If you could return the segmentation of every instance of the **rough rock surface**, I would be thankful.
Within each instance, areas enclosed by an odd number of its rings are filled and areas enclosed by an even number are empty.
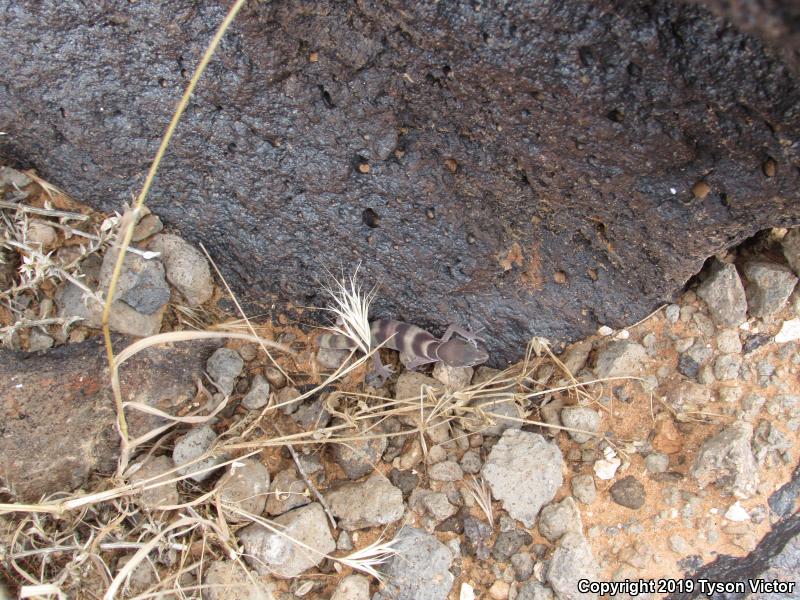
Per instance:
[[[115,428],[114,403],[107,376],[105,351],[101,338],[95,338],[83,342],[56,347],[42,354],[29,354],[0,350],[0,457],[0,476],[22,499],[35,500],[46,493],[71,491],[82,485],[93,470],[113,471],[118,455],[118,440]],[[120,369],[123,400],[144,403],[174,414],[193,400],[196,389],[194,378],[202,374],[206,360],[215,344],[195,344],[150,348],[129,359]],[[135,437],[162,423],[160,419],[132,410],[128,415],[129,431]],[[134,341],[129,338],[115,337],[114,344],[117,351]]]
[[[378,473],[363,482],[357,483],[347,483],[336,488],[326,494],[326,499],[334,516],[337,517],[339,526],[346,530],[354,530],[391,523],[401,518],[404,511],[402,491],[393,485],[383,476]]]
[[[578,592],[578,583],[579,579],[597,580],[598,567],[589,544],[582,534],[574,532],[567,532],[559,541],[548,568],[547,573],[547,581],[553,589],[559,599],[568,600],[587,600],[599,597],[595,594]]]
[[[751,424],[743,421],[737,421],[705,442],[699,451],[691,472],[701,486],[716,483],[724,487],[739,498],[747,498],[754,494],[759,483],[758,468],[751,447],[753,428]]]
[[[481,471],[484,478],[488,483],[494,498],[503,502],[503,506],[511,517],[521,521],[528,527],[532,526],[541,507],[551,500],[563,481],[562,471],[563,459],[559,447],[547,441],[539,434],[513,429],[508,429],[493,448]]]
[[[324,511],[319,503],[313,503],[284,514],[274,519],[276,526],[282,528],[283,536],[268,530],[258,523],[254,523],[239,531],[238,535],[246,553],[245,558],[257,572],[263,575],[273,574],[282,578],[292,578],[321,562],[324,554],[332,552],[337,547],[330,533]],[[300,542],[304,547],[289,541],[286,536]]]
[[[177,440],[174,447],[172,457],[177,467],[186,464],[177,471],[182,475],[187,475],[195,481],[201,482],[214,475],[215,471],[210,468],[225,460],[220,456],[212,455],[196,461],[211,448],[217,436],[213,429],[208,425],[200,425],[192,428],[182,437]]]
[[[275,596],[272,592],[272,584],[264,577],[245,572],[245,567],[238,561],[230,561],[216,560],[209,564],[204,576],[204,584],[209,587],[203,589],[204,597],[210,600],[275,600]]]
[[[502,9],[463,2],[445,8],[404,0],[395,5],[317,0],[309,5],[258,3],[247,5],[224,39],[181,122],[150,199],[153,209],[193,242],[203,241],[236,290],[258,300],[272,292],[305,305],[319,304],[314,275],[322,277],[324,265],[347,264],[370,248],[366,271],[385,272],[379,310],[428,327],[468,318],[483,327],[496,362],[520,353],[534,332],[559,340],[642,317],[695,273],[707,256],[768,225],[798,221],[797,80],[785,54],[738,30],[700,6],[665,0],[645,4],[555,0],[532,5],[518,1]],[[42,5],[32,0],[0,0],[0,55],[7,57],[0,89],[1,157],[39,169],[43,177],[105,209],[118,209],[134,193],[199,54],[226,10],[219,2],[179,0],[127,4],[113,10],[72,1]],[[742,18],[735,21],[757,34],[770,32]],[[707,189],[702,198],[691,192],[701,180]],[[175,27],[153,28],[151,23],[174,23]]]
[[[737,326],[746,320],[747,304],[745,290],[735,265],[715,261],[707,279],[698,287],[697,293],[706,303],[712,318],[718,325],[728,327]]]
[[[180,293],[189,306],[199,306],[208,300],[213,292],[213,283],[208,262],[202,253],[180,237],[172,234],[161,234],[152,239],[149,245],[150,249],[161,253],[160,259],[164,266],[166,278]]]
[[[175,505],[179,503],[179,495],[176,482],[171,482],[142,491],[135,500],[148,509],[156,509],[161,506]],[[140,483],[172,470],[174,465],[171,459],[165,456],[159,456],[146,461],[131,477],[129,481],[133,484]],[[147,484],[148,486],[174,478],[177,475],[173,472]]]
[[[221,489],[219,497],[222,501],[232,505],[241,510],[259,516],[264,510],[270,485],[270,473],[263,464],[257,460],[250,458],[233,462],[219,484]],[[247,521],[247,517],[229,513],[227,517],[229,521],[236,522]]]
[[[398,552],[382,570],[386,576],[386,588],[373,595],[373,600],[444,600],[448,597],[454,578],[449,570],[452,559],[451,551],[433,536],[419,529],[405,526],[398,533],[396,537],[398,541],[395,546]]]

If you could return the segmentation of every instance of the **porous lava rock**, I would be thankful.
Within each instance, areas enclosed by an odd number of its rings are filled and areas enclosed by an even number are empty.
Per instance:
[[[303,3],[248,3],[222,41],[179,126],[149,200],[151,208],[192,243],[203,242],[242,300],[289,301],[305,306],[324,303],[314,276],[363,260],[363,273],[382,286],[375,311],[440,331],[449,321],[483,328],[494,365],[520,356],[532,334],[568,341],[595,330],[600,323],[617,327],[637,321],[680,288],[708,257],[768,226],[794,224],[800,220],[798,173],[800,98],[796,71],[786,61],[794,11],[777,12],[777,23],[753,25],[726,2],[707,3],[734,18],[734,25],[700,5],[669,0],[641,3],[606,0],[550,0],[496,4],[311,0]],[[177,100],[227,7],[214,0],[148,0],[104,6],[67,1],[0,0],[0,55],[6,57],[0,83],[0,159],[29,168],[100,209],[117,210],[137,192]]]

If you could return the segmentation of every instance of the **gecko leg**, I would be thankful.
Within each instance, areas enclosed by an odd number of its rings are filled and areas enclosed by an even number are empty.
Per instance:
[[[373,365],[374,373],[378,376],[383,380],[387,379],[394,373],[393,369],[388,366],[382,364],[378,351],[375,351],[372,356]]]
[[[455,333],[461,336],[468,341],[473,342],[473,343],[478,341],[486,343],[484,339],[477,336],[472,332],[456,324],[451,324],[447,329],[440,340],[443,343],[448,341],[452,336]]]

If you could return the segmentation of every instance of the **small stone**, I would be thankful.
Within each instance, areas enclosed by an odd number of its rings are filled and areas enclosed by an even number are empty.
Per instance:
[[[692,548],[684,538],[678,534],[674,534],[669,537],[669,544],[672,551],[682,557],[689,556],[692,552]]]
[[[370,527],[389,524],[403,517],[404,508],[402,491],[390,483],[383,475],[375,474],[363,482],[343,484],[326,493],[325,497],[334,516],[339,519],[338,523],[341,528],[349,531]]]
[[[273,388],[278,389],[283,388],[286,384],[286,379],[283,373],[275,367],[271,366],[266,368],[264,373],[267,380]]]
[[[467,450],[461,458],[460,465],[464,473],[473,474],[479,473],[483,463],[482,462],[479,453],[473,450]]]
[[[742,344],[737,329],[727,329],[719,332],[717,336],[717,350],[722,353],[727,354],[739,354],[742,350]]]
[[[166,278],[180,293],[188,304],[193,307],[201,305],[210,299],[213,294],[213,282],[208,262],[202,253],[180,237],[172,234],[157,234],[148,245],[150,249],[161,253],[161,260],[166,271]]]
[[[38,220],[31,220],[28,224],[28,228],[26,233],[27,241],[31,245],[36,247],[40,250],[45,250],[54,246],[58,240],[58,235],[56,229],[50,225],[46,221]]]
[[[745,291],[735,266],[733,264],[723,263],[715,260],[708,277],[697,289],[697,295],[705,301],[708,306],[711,317],[718,326],[727,327],[737,327],[746,320],[747,306]]]
[[[730,521],[735,522],[741,522],[750,521],[750,516],[746,509],[742,505],[737,501],[729,507],[725,514],[725,518]]]
[[[231,463],[228,471],[220,481],[218,487],[220,491],[219,498],[223,503],[232,505],[241,510],[250,514],[259,515],[264,511],[270,484],[270,474],[264,465],[255,459],[242,459]],[[248,517],[228,511],[225,517],[232,523],[248,521]]]
[[[132,239],[133,242],[140,242],[158,233],[163,229],[163,225],[159,217],[153,214],[149,214],[142,217],[134,228]]]
[[[299,477],[294,468],[289,468],[277,473],[270,487],[269,495],[267,499],[266,512],[271,515],[280,515],[295,508],[309,504],[310,500],[305,482]]]
[[[437,523],[441,523],[455,514],[459,509],[450,503],[446,494],[439,492],[430,492],[422,494],[421,503],[424,508],[434,519]],[[415,504],[412,500],[411,504]]]
[[[730,381],[738,379],[742,361],[741,355],[736,354],[727,354],[718,356],[714,364],[714,376],[721,381]]]
[[[616,455],[611,448],[606,447],[604,451],[604,458],[597,460],[593,465],[593,469],[597,477],[602,480],[612,480],[621,464],[621,460]]]
[[[776,163],[774,159],[768,158],[763,162],[762,166],[762,170],[765,176],[771,178],[776,175]]]
[[[596,498],[596,488],[592,474],[582,474],[573,476],[571,483],[572,495],[580,502],[588,505],[593,503]]]
[[[249,410],[255,410],[265,407],[269,399],[270,386],[267,380],[262,375],[258,374],[254,376],[250,389],[240,403]]]
[[[238,532],[238,537],[245,550],[244,558],[256,571],[263,575],[271,574],[283,578],[292,578],[319,564],[326,554],[330,553],[337,547],[330,533],[324,511],[319,503],[312,503],[284,514],[274,519],[275,524],[282,529],[280,533],[273,532],[258,523],[253,523]]]
[[[387,441],[385,437],[381,436],[360,440],[350,441],[345,444],[336,444],[332,446],[331,453],[333,459],[342,469],[349,479],[358,479],[373,471],[387,447]],[[373,434],[380,433],[380,429],[372,428],[368,433]],[[358,431],[352,431],[353,437],[358,437]],[[368,429],[368,423],[363,426]]]
[[[431,465],[445,461],[447,458],[447,452],[444,447],[440,445],[437,445],[430,448],[426,457],[426,462]]]
[[[44,351],[50,348],[54,345],[54,339],[48,335],[42,333],[36,329],[32,329],[29,334],[28,341],[28,352],[39,352]]]
[[[459,464],[453,461],[445,461],[432,465],[428,470],[428,474],[429,478],[435,481],[461,481],[464,475],[463,471]]]
[[[669,418],[657,420],[652,444],[654,449],[665,454],[676,454],[682,449],[682,438],[676,427],[674,422]]]
[[[134,486],[152,478],[153,480],[144,485],[151,486],[175,478],[175,472],[169,473],[174,467],[173,461],[166,456],[158,456],[149,460],[130,476],[130,483]],[[154,510],[161,506],[171,506],[179,504],[179,496],[177,488],[177,482],[159,484],[143,491],[136,497],[137,502],[149,510]]]
[[[669,304],[665,309],[665,316],[666,320],[670,323],[677,323],[680,315],[680,307],[675,304]]]
[[[597,332],[599,336],[605,337],[611,335],[614,331],[612,328],[606,325],[603,325],[598,328]]]
[[[194,428],[176,442],[172,456],[175,465],[180,466],[195,460],[211,448],[216,439],[216,433],[207,425],[202,425]],[[201,482],[214,474],[215,470],[210,468],[224,461],[221,456],[210,456],[206,458],[178,469],[178,473],[185,476],[190,474],[189,478],[197,482]]]
[[[539,530],[542,535],[551,542],[558,540],[561,536],[570,531],[581,533],[583,528],[580,510],[572,497],[568,496],[558,503],[552,503],[544,507],[541,512],[539,519]]]
[[[241,346],[238,351],[243,360],[249,362],[253,360],[257,357],[259,349],[258,345],[250,343]]]
[[[590,340],[574,344],[568,348],[560,358],[565,367],[569,373],[575,374],[582,370],[586,364],[593,345]]]
[[[351,536],[348,531],[342,530],[337,540],[337,550],[344,551],[349,551],[353,549],[353,545]]]
[[[615,503],[635,510],[641,508],[644,504],[646,498],[644,486],[633,476],[628,476],[614,483],[610,489],[611,496]]]
[[[327,427],[330,421],[331,417],[326,408],[326,395],[323,395],[311,401],[307,400],[301,403],[296,411],[292,414],[292,418],[302,430],[307,431],[317,430]]]
[[[407,497],[416,487],[419,481],[419,477],[410,471],[396,469],[392,469],[389,474],[389,478],[392,483],[402,491],[404,497]]]
[[[509,595],[509,584],[504,581],[500,580],[496,580],[489,589],[489,593],[490,597],[494,600],[507,600]]]
[[[577,592],[579,580],[586,579],[590,581],[598,579],[599,568],[592,553],[591,547],[586,539],[579,533],[569,532],[560,539],[548,566],[546,579],[559,599],[582,599],[597,598],[597,594]]]
[[[445,385],[448,389],[456,391],[461,390],[469,386],[473,376],[474,370],[472,367],[452,367],[447,365],[443,362],[439,361],[434,366],[432,373],[432,377]]]
[[[369,581],[367,577],[357,574],[353,574],[347,576],[340,581],[330,600],[369,600],[370,596],[369,589]]]
[[[774,341],[779,344],[783,344],[800,339],[800,318],[795,318],[783,322],[780,330],[774,338]]]
[[[800,274],[800,228],[791,228],[783,238],[781,242],[783,254],[791,268],[794,270],[795,274]]]
[[[739,401],[742,396],[743,392],[742,388],[735,386],[730,387],[723,387],[719,388],[718,393],[720,401],[727,403],[734,403]]]
[[[245,567],[238,561],[232,561],[215,560],[208,565],[203,579],[205,586],[203,590],[203,597],[207,600],[275,600],[274,583],[269,581],[264,577],[248,573]]]
[[[512,555],[510,561],[514,569],[516,581],[523,582],[528,580],[532,576],[534,567],[534,560],[532,556],[529,552],[520,552]]]
[[[527,546],[533,542],[532,536],[524,530],[516,529],[499,533],[492,550],[492,555],[494,559],[500,562],[507,562],[513,554],[516,554],[523,546]]]
[[[207,361],[206,368],[211,378],[220,388],[225,395],[229,395],[233,392],[235,380],[240,374],[244,366],[244,362],[237,352],[228,348],[218,348]]]
[[[481,471],[491,490],[493,497],[501,501],[510,516],[522,522],[528,527],[532,526],[541,507],[552,499],[563,480],[562,473],[563,459],[560,449],[554,444],[548,442],[539,434],[508,428],[492,449]]]
[[[317,350],[316,357],[316,361],[323,369],[334,370],[339,368],[351,354],[350,350],[321,347]]]
[[[789,267],[780,264],[754,260],[746,262],[743,268],[743,272],[748,282],[746,289],[748,306],[750,314],[756,317],[766,317],[774,314],[785,306],[798,280]]]
[[[704,442],[690,471],[701,487],[716,482],[738,498],[748,498],[756,493],[759,481],[757,465],[751,449],[751,442],[753,435],[752,425],[742,421],[738,421]]]
[[[411,441],[406,444],[406,450],[399,456],[398,463],[398,468],[404,471],[413,468],[421,462],[423,458],[422,446],[421,445],[418,437],[414,437]]]
[[[468,516],[464,520],[465,549],[468,554],[475,557],[479,560],[484,561],[489,557],[489,550],[485,543],[492,536],[492,530],[490,526],[482,521],[474,517]]]
[[[521,587],[517,596],[516,600],[553,600],[554,596],[553,591],[548,587],[534,580],[532,580]],[[564,596],[564,598],[571,598],[574,596]]]
[[[645,467],[649,473],[665,473],[669,467],[669,457],[665,454],[656,452],[648,455],[645,459]]]
[[[604,348],[598,351],[594,371],[598,378],[607,378],[631,376],[639,375],[648,359],[647,353],[644,347],[637,343],[629,341],[615,341],[610,343]]]
[[[576,442],[580,444],[584,443],[593,438],[592,433],[596,433],[599,429],[600,425],[600,414],[591,408],[578,406],[570,406],[562,409],[560,415],[561,421],[565,427],[591,433],[583,433],[579,431],[568,431],[569,436]]]
[[[297,400],[302,394],[295,387],[284,387],[277,392],[276,399],[276,406],[280,406],[283,413],[289,415],[295,412],[299,408],[299,403]]]
[[[510,397],[510,393],[514,391],[514,383],[501,388],[496,385],[489,384],[495,393],[482,396],[479,400],[474,401],[472,406],[486,413],[488,419],[476,417],[468,422],[465,427],[471,431],[478,431],[484,435],[500,436],[508,428],[520,429],[522,425],[521,419],[523,415],[518,406]],[[502,377],[501,371],[487,367],[482,366],[477,368],[473,377],[473,385],[480,385]]]

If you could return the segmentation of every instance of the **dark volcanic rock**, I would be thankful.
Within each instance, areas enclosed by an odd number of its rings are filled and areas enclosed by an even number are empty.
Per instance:
[[[34,500],[45,494],[70,491],[82,485],[93,470],[112,471],[116,465],[119,442],[115,424],[114,400],[109,386],[104,345],[99,337],[84,342],[57,347],[44,353],[28,354],[0,350],[0,482],[11,487],[19,499]],[[212,345],[192,343],[168,348],[149,348],[125,362],[120,369],[123,400],[148,404],[170,413],[194,398],[195,390],[194,377],[201,376]],[[143,434],[159,422],[156,418],[137,411],[127,411],[130,437]],[[115,348],[118,352],[133,340],[116,337]]]
[[[699,6],[664,0],[651,3],[555,0],[507,5],[397,1],[393,3],[313,1],[309,3],[249,3],[225,37],[182,120],[152,192],[151,208],[192,242],[203,242],[243,300],[281,298],[305,305],[322,303],[314,278],[331,265],[352,265],[361,257],[371,278],[382,283],[377,311],[436,329],[451,321],[484,327],[494,362],[521,354],[532,333],[562,340],[593,331],[599,323],[617,326],[635,321],[684,284],[708,256],[765,227],[799,222],[798,141],[800,109],[797,79],[775,48],[743,33]],[[176,101],[226,7],[218,2],[175,0],[88,5],[74,1],[0,0],[0,55],[5,57],[0,83],[0,158],[35,168],[49,180],[103,209],[118,210],[137,190]],[[696,198],[691,189],[701,180],[707,193]]]

